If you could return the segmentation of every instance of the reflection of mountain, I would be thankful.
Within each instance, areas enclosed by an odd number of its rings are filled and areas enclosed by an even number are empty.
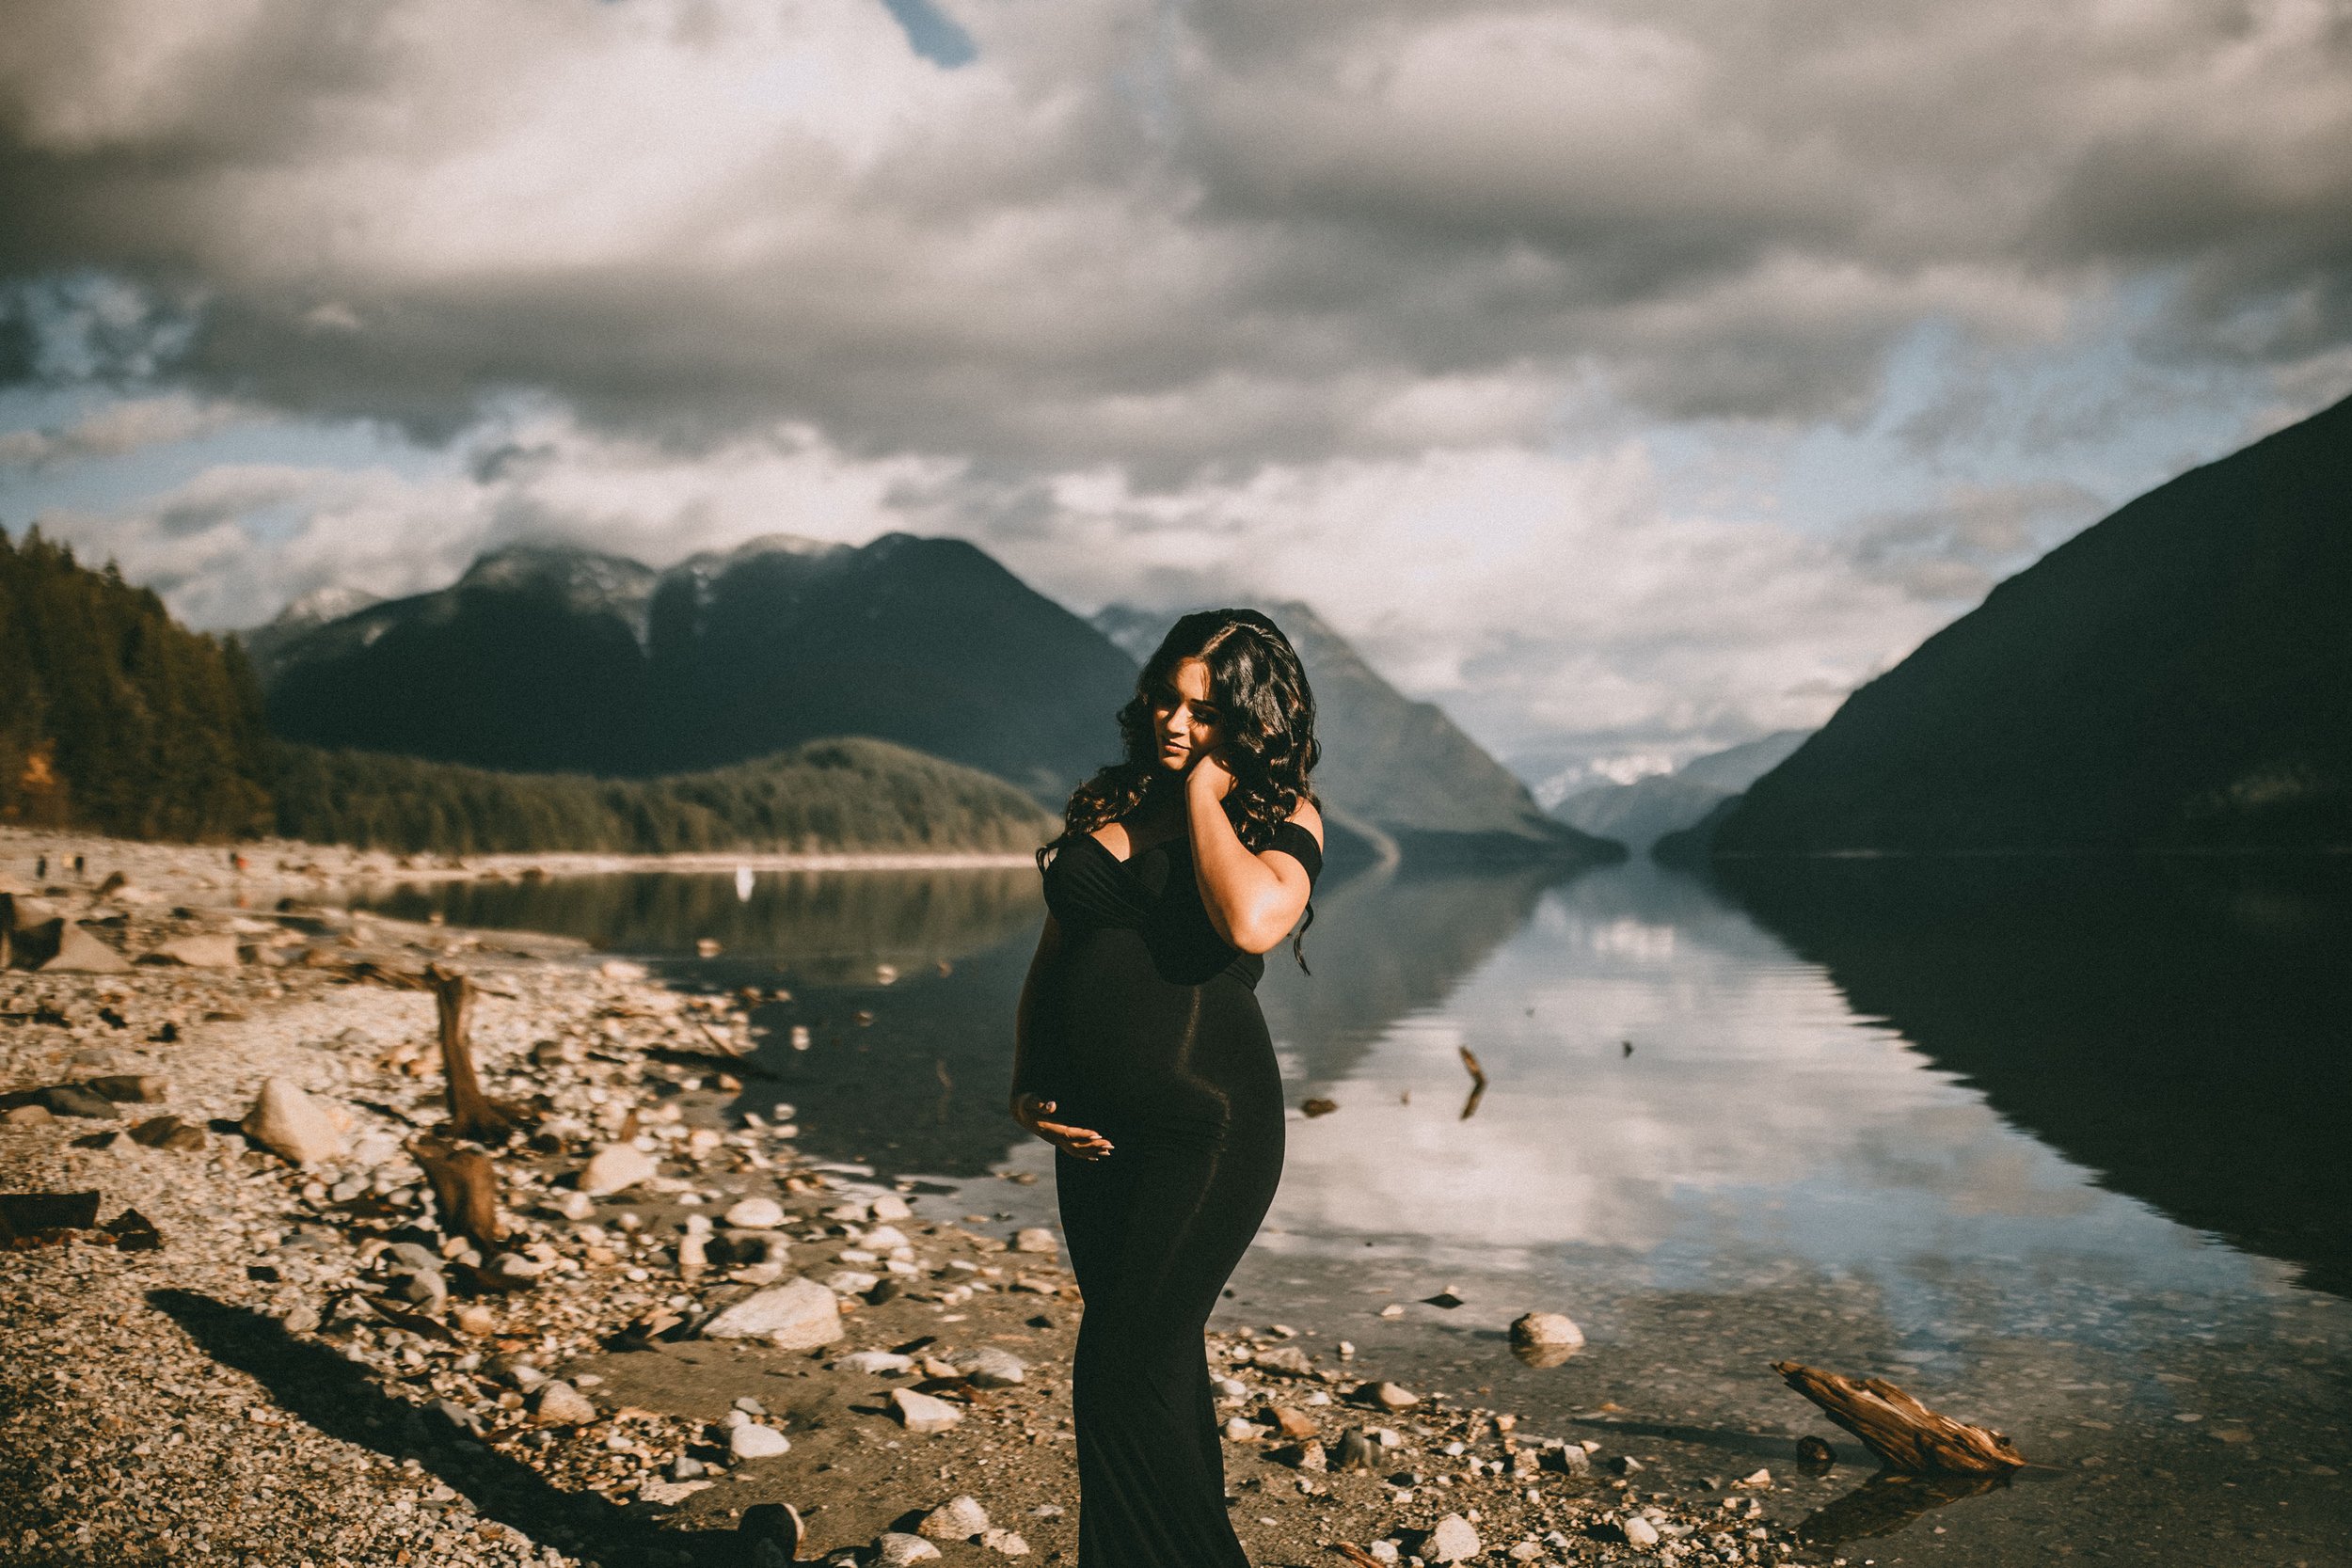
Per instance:
[[[727,966],[742,965],[761,975],[780,970],[798,974],[869,974],[876,960],[909,970],[994,945],[1038,920],[1041,903],[1034,871],[1014,870],[763,874],[755,879],[749,899],[739,899],[733,877],[655,873],[403,886],[372,902],[388,914],[415,920],[437,910],[452,926],[539,930],[581,937],[607,950],[655,957],[691,955],[704,938],[719,941]]]
[[[1272,1035],[1295,1053],[1311,1088],[1345,1078],[1391,1024],[1411,1013],[1440,1005],[1462,979],[1523,926],[1544,889],[1563,880],[1558,869],[1528,868],[1516,871],[1422,875],[1370,873],[1317,894],[1315,924],[1305,940],[1311,974],[1300,974],[1284,947],[1268,957],[1268,974],[1259,992]]]
[[[1763,864],[1729,861],[1717,868],[1757,918],[1827,970],[1858,1012],[1883,1016],[1937,1065],[1966,1077],[2006,1118],[2175,1219],[2301,1266],[2315,1287],[2352,1295],[2352,881],[2341,868],[2198,864],[2090,871],[2067,863],[1845,862]]]
[[[1518,864],[1534,859],[1590,864],[1623,858],[1623,848],[1545,816],[1523,783],[1462,731],[1434,704],[1413,702],[1391,685],[1304,603],[1279,601],[1264,607],[1295,646],[1314,691],[1323,757],[1313,782],[1334,824],[1350,833],[1391,842],[1417,864]],[[1138,659],[1148,658],[1174,618],[1114,604],[1094,616],[1094,625]],[[1334,834],[1334,863],[1348,859]]]

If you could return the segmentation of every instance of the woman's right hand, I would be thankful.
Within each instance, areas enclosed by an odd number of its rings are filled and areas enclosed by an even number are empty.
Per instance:
[[[1018,1122],[1034,1134],[1073,1157],[1086,1160],[1099,1160],[1112,1152],[1113,1146],[1099,1132],[1058,1122],[1047,1118],[1057,1110],[1057,1103],[1032,1093],[1016,1094],[1011,1101],[1011,1114]]]

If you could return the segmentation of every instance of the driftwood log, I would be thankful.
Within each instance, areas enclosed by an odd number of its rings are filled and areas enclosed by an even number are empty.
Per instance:
[[[451,1135],[495,1146],[503,1143],[524,1124],[525,1118],[512,1107],[490,1100],[483,1091],[471,1055],[469,1029],[475,987],[465,974],[432,965],[423,974],[436,997],[450,1119],[447,1130]]]
[[[444,1228],[490,1246],[503,1240],[504,1230],[498,1217],[496,1170],[490,1156],[479,1150],[460,1149],[436,1139],[418,1139],[410,1147],[410,1151],[423,1171],[438,1204]]]
[[[1876,1377],[1855,1380],[1790,1361],[1772,1363],[1791,1387],[1822,1409],[1834,1422],[1858,1438],[1889,1470],[1909,1475],[2006,1475],[2029,1464],[2003,1433],[1955,1420],[1932,1411],[1897,1386]]]

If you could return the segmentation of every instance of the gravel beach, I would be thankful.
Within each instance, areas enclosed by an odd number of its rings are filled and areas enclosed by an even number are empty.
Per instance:
[[[1075,1560],[1076,1502],[1066,1380],[1079,1302],[1050,1229],[1015,1229],[976,1198],[804,1160],[788,1104],[762,1102],[749,1006],[773,998],[681,990],[564,939],[401,923],[349,911],[348,885],[395,872],[388,858],[297,845],[181,847],[0,831],[0,873],[20,958],[59,958],[0,974],[0,1180],[14,1234],[0,1279],[0,1564],[572,1564]],[[1265,1324],[1210,1336],[1237,1529],[1259,1562],[1829,1562],[1769,1516],[1770,1466],[1700,1497],[1648,1493],[1632,1454],[1391,1383],[1324,1324]],[[427,965],[467,974],[475,990],[469,1040],[485,1088],[530,1124],[494,1155],[497,1239],[462,1235],[420,1164],[449,1117]]]

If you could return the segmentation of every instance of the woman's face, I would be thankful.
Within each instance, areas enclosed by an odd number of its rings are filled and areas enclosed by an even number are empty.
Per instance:
[[[1198,657],[1184,659],[1174,670],[1170,682],[1151,693],[1159,766],[1174,772],[1185,772],[1199,756],[1208,753],[1223,742],[1222,715],[1213,697],[1209,668]]]

